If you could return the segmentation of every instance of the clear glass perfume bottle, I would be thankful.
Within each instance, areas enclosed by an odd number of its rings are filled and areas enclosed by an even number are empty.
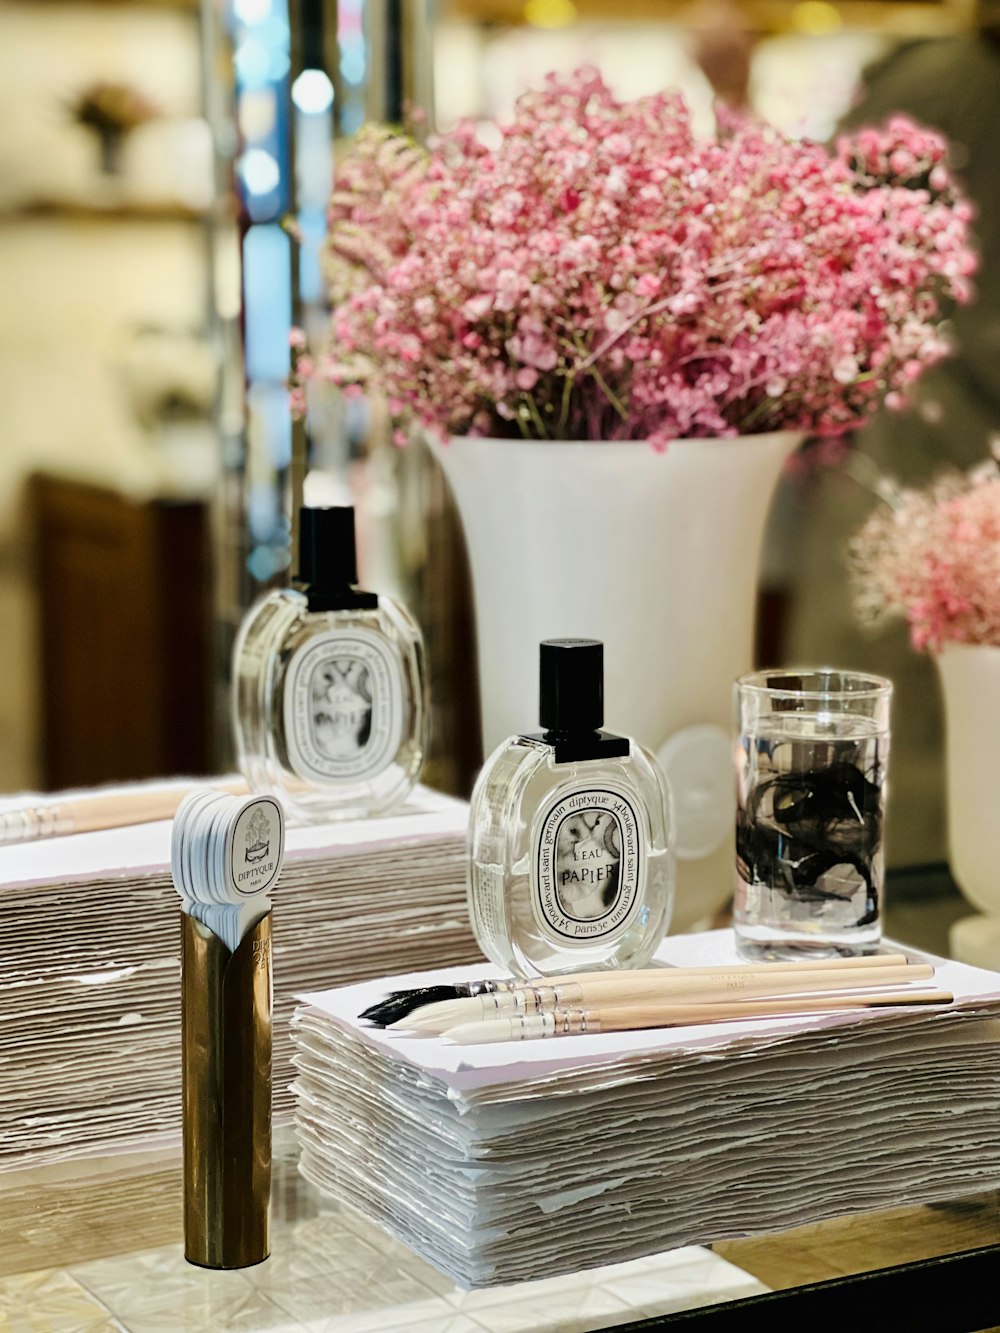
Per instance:
[[[648,962],[668,927],[675,889],[669,785],[655,760],[632,739],[600,730],[603,722],[603,644],[592,640],[543,641],[540,660],[540,718],[543,734],[512,736],[487,760],[473,792],[470,825],[471,852],[468,891],[473,927],[483,953],[504,970],[525,978],[589,970],[640,967]]]
[[[426,748],[427,708],[422,639],[419,628],[406,609],[391,598],[357,589],[353,508],[300,509],[300,587],[270,591],[248,611],[234,645],[232,710],[238,765],[253,790],[279,796],[290,815],[300,823],[366,817],[387,812],[405,799],[419,776]]]

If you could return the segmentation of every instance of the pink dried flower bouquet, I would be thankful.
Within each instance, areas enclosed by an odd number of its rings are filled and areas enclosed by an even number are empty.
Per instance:
[[[884,398],[899,402],[922,369],[947,351],[938,326],[942,299],[968,300],[974,261],[967,234],[971,211],[948,174],[945,141],[904,118],[839,141],[833,153],[756,123],[732,122],[716,139],[696,139],[682,98],[666,94],[619,103],[592,68],[520,97],[512,122],[497,127],[497,145],[485,146],[468,123],[422,147],[385,130],[367,130],[337,174],[329,212],[328,267],[334,306],[329,347],[315,366],[307,359],[298,381],[315,372],[341,386],[370,384],[386,394],[395,415],[441,433],[557,439],[648,440],[660,447],[672,439],[779,430],[844,431],[869,415]]]
[[[926,491],[904,490],[895,494],[890,505],[873,513],[852,542],[850,553],[858,612],[869,623],[897,614],[906,618],[914,647],[936,651],[951,642],[1000,646],[1000,469],[990,464],[967,475],[957,474],[940,479]]]

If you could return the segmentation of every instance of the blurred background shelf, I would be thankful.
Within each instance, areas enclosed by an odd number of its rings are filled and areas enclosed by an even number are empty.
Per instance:
[[[209,741],[211,610],[208,594],[211,550],[207,504],[159,499],[136,502],[112,491],[55,477],[35,476],[30,479],[28,507],[36,554],[36,584],[40,605],[39,636],[44,698],[41,775],[43,787],[54,789],[180,773],[202,774],[212,770]]]
[[[203,224],[211,217],[206,211],[189,208],[179,204],[152,204],[111,202],[104,204],[52,198],[27,201],[0,213],[0,225],[17,226],[36,218],[52,219],[75,225],[93,222],[179,222]]]
[[[838,4],[812,0],[745,0],[739,8],[749,26],[763,33],[808,32],[821,36],[845,27],[909,36],[944,34],[968,29],[975,22],[976,6],[968,0],[839,0]],[[546,0],[448,0],[441,9],[444,17],[456,16],[479,23],[536,24],[543,26],[567,26],[570,21],[597,22],[674,22],[683,27],[703,22],[709,7],[696,5],[688,0]]]

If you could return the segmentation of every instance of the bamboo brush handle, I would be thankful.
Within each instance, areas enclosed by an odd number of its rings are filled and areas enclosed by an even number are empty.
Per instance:
[[[887,966],[908,966],[908,959],[905,953],[893,953],[826,959],[670,967],[635,969],[605,970],[536,978],[504,983],[504,989],[516,990],[528,987],[544,988],[558,986],[569,982],[612,986],[627,978],[633,979],[642,977],[661,978],[683,975],[691,977],[724,974],[748,975],[786,973],[805,973],[830,970],[849,972]]]
[[[737,1001],[746,997],[854,990],[879,986],[904,986],[911,982],[930,980],[934,975],[934,967],[924,964],[853,970],[829,969],[790,973],[749,973],[709,971],[692,976],[685,971],[663,975],[620,975],[615,986],[569,981],[539,993],[544,1007],[571,1005],[625,1006],[638,1002],[676,1001],[682,998],[714,1002]]]
[[[792,998],[729,1003],[678,1005],[641,1005],[594,1011],[580,1011],[578,1021],[585,1022],[586,1031],[623,1031],[643,1028],[730,1021],[748,1018],[872,1007],[947,1004],[953,1001],[952,993],[936,990],[903,990],[899,991],[859,992],[849,995],[810,995]]]

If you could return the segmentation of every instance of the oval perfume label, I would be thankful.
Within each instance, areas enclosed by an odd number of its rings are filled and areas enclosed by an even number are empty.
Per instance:
[[[603,787],[580,789],[564,794],[541,812],[534,837],[532,907],[538,927],[560,943],[587,943],[597,938],[604,942],[619,936],[629,927],[641,900],[645,872],[640,821],[628,797],[616,790]]]
[[[231,901],[239,901],[233,894],[245,897],[266,894],[275,882],[282,865],[284,841],[283,820],[280,806],[270,797],[250,799],[244,806],[228,832],[224,861],[229,873],[225,896]]]
[[[300,777],[312,781],[352,781],[373,778],[395,759],[402,737],[403,689],[401,660],[382,637],[366,630],[331,630],[313,637],[294,652],[287,669],[284,693],[284,720],[287,749],[291,767]]]

